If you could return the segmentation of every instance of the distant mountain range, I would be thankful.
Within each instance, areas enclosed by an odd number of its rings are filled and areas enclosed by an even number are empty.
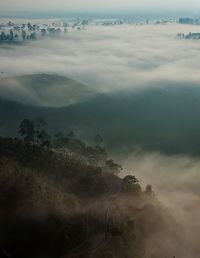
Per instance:
[[[4,136],[9,135],[13,136],[17,134],[17,129],[20,122],[23,118],[33,118],[37,116],[42,116],[48,121],[50,132],[53,133],[61,131],[66,133],[72,130],[89,139],[97,133],[102,135],[107,145],[110,149],[125,150],[132,150],[138,146],[148,151],[161,151],[169,154],[173,154],[177,153],[199,155],[200,153],[200,87],[196,86],[167,86],[163,88],[157,87],[139,91],[119,92],[104,94],[94,94],[88,98],[88,97],[81,101],[65,107],[41,107],[22,103],[1,98],[0,101],[0,134]]]

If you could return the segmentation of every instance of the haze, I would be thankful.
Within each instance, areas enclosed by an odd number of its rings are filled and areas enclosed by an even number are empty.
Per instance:
[[[170,0],[166,1],[160,0],[152,0],[148,1],[142,0],[127,0],[121,1],[123,0],[118,1],[112,0],[107,1],[105,0],[84,0],[86,1],[78,0],[73,0],[68,1],[62,0],[55,1],[41,0],[37,0],[33,1],[29,0],[28,1],[24,0],[0,0],[1,10],[8,11],[25,11],[23,10],[32,11],[77,11],[97,11],[99,12],[104,11],[108,12],[109,11],[116,11],[120,12],[124,11],[133,12],[149,12],[151,13],[163,11],[177,11],[190,10],[196,13],[200,7],[200,2],[196,0],[187,1],[177,0]]]

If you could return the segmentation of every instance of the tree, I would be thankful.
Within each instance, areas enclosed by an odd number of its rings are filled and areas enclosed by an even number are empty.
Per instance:
[[[34,32],[30,34],[30,39],[32,40],[36,40],[37,39],[37,35],[36,32]]]
[[[46,29],[42,28],[41,30],[41,34],[42,36],[46,36],[46,32],[47,34]]]
[[[154,192],[151,185],[147,185],[145,190],[145,194],[147,194],[149,196],[154,196]]]
[[[103,141],[103,137],[102,139],[101,135],[97,134],[94,139],[95,142],[97,146],[101,146],[100,145]]]
[[[121,165],[116,163],[111,159],[107,160],[106,160],[105,164],[107,169],[109,169],[112,173],[117,174],[119,174],[121,170],[123,170],[122,166]]]
[[[68,135],[66,136],[70,139],[74,139],[75,137],[75,135],[73,131],[70,131]]]
[[[130,185],[138,183],[139,181],[135,176],[131,175],[128,175],[124,177],[123,182]]]
[[[26,141],[33,142],[34,140],[35,128],[33,120],[25,119],[21,122],[21,123],[19,127],[19,134],[23,137],[24,137],[25,142]]]
[[[50,147],[51,143],[51,138],[49,134],[44,130],[41,130],[38,136],[39,142],[39,143],[41,146],[45,146]]]
[[[71,152],[76,152],[78,154],[82,154],[84,153],[86,148],[85,143],[78,139],[75,135],[73,131],[71,131],[67,136],[65,139],[65,143],[68,148],[68,150],[73,151]]]
[[[22,34],[22,39],[25,40],[26,38],[26,33],[23,29]]]
[[[6,39],[6,35],[5,32],[1,32],[1,40],[5,40]]]
[[[141,193],[141,187],[139,183],[139,180],[134,176],[132,175],[128,175],[123,178],[122,189],[126,192],[131,192],[137,194]]]
[[[54,136],[53,140],[53,144],[55,148],[63,148],[65,145],[65,139],[63,133],[59,132],[58,134],[57,132]]]
[[[50,146],[50,135],[46,132],[45,127],[49,126],[48,125],[46,121],[43,118],[39,117],[38,117],[33,120],[25,119],[21,122],[21,123],[19,127],[19,134],[24,137],[24,139],[25,141],[34,142],[43,146]]]
[[[14,33],[12,29],[10,29],[10,40],[13,40],[14,38]]]
[[[36,138],[36,143],[40,143],[39,142],[40,139],[38,139],[42,136],[41,135],[42,130],[44,134],[44,127],[45,129],[48,125],[44,118],[40,117],[36,117],[33,122],[34,122],[35,129],[34,133]],[[47,134],[46,131],[45,133]]]

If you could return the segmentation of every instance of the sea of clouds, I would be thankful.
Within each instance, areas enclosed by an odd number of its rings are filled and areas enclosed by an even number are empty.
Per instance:
[[[119,90],[131,89],[152,86],[159,82],[161,88],[163,81],[175,82],[188,82],[188,84],[198,84],[200,81],[200,64],[199,60],[200,56],[200,41],[191,40],[177,39],[176,35],[180,32],[186,33],[199,31],[198,26],[190,26],[174,24],[168,25],[133,25],[111,26],[88,26],[85,30],[79,31],[70,31],[67,35],[57,38],[48,38],[20,46],[10,45],[4,46],[0,46],[0,67],[1,77],[12,77],[18,75],[37,73],[57,73],[72,78],[102,91]]]

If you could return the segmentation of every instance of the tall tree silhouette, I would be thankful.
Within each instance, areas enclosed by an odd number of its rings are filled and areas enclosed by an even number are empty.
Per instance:
[[[28,119],[24,119],[21,123],[19,127],[19,131],[18,131],[21,136],[24,137],[25,142],[26,141],[33,142],[34,140],[35,128],[34,123],[33,121]]]

